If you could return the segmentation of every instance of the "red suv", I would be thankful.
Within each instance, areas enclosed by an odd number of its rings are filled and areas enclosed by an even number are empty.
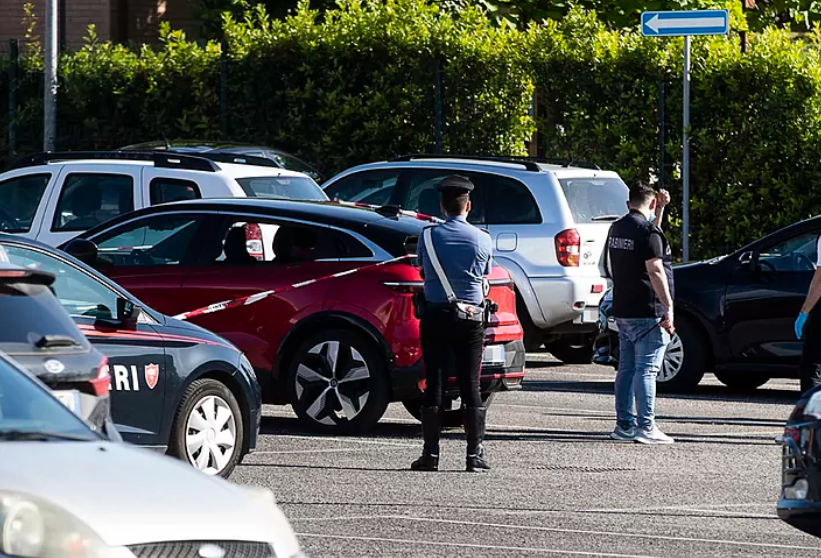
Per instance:
[[[328,202],[299,202],[280,200],[235,199],[231,200],[200,200],[160,205],[122,216],[81,235],[97,244],[99,254],[93,265],[152,307],[171,315],[272,290],[276,292],[258,301],[191,317],[192,321],[223,336],[243,350],[255,368],[266,403],[291,404],[302,421],[323,431],[363,432],[378,422],[390,401],[402,401],[411,414],[418,415],[424,384],[418,322],[413,315],[412,295],[421,289],[421,280],[412,257],[419,234],[431,219],[407,214],[392,208],[371,209]],[[486,402],[497,391],[521,388],[525,359],[522,330],[516,315],[512,280],[504,268],[494,267],[489,298],[499,305],[487,330],[481,385]],[[459,396],[453,380],[447,395],[453,403]],[[458,422],[458,407],[448,416],[448,422]],[[329,276],[356,269],[362,270],[336,277]]]

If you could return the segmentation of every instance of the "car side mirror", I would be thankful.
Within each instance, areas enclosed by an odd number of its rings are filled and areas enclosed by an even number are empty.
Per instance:
[[[136,329],[137,323],[142,309],[131,301],[123,298],[117,298],[117,319],[123,328],[128,329]]]
[[[747,251],[741,254],[739,258],[739,266],[753,273],[760,271],[759,253],[756,249],[751,251]]]
[[[67,244],[64,250],[65,252],[86,264],[93,267],[97,263],[98,247],[94,242],[86,239],[74,239]]]

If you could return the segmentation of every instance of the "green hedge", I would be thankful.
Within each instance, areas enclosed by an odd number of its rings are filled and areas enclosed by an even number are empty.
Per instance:
[[[590,12],[575,11],[559,22],[552,21],[521,31],[492,25],[481,11],[468,8],[455,16],[420,0],[348,1],[321,17],[304,7],[287,20],[273,20],[257,9],[240,22],[227,18],[224,28],[228,57],[222,65],[220,43],[195,44],[178,32],[165,31],[163,46],[138,50],[99,42],[92,36],[86,49],[61,58],[58,147],[64,149],[110,148],[137,142],[166,138],[228,139],[273,145],[303,156],[330,174],[356,164],[402,154],[436,149],[438,121],[445,152],[523,155],[532,132],[536,131],[540,155],[587,160],[620,172],[628,181],[663,175],[676,203],[670,213],[672,225],[678,224],[680,203],[681,39],[644,39],[635,32],[611,32]],[[715,255],[820,210],[821,202],[821,64],[816,34],[803,43],[778,30],[751,36],[749,52],[741,54],[737,37],[694,39],[691,161],[692,221],[691,251],[694,257]],[[41,144],[41,64],[27,59],[21,82],[18,151],[36,151]],[[0,63],[0,157],[7,157],[7,70]],[[659,169],[659,87],[664,82],[668,167]]]

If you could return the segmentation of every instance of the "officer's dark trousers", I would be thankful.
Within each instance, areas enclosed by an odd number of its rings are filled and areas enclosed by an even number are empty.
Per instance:
[[[481,407],[482,403],[480,395],[479,384],[484,335],[484,325],[480,322],[468,321],[457,318],[454,311],[448,309],[428,308],[420,323],[421,342],[426,373],[425,405],[429,407],[440,407],[448,378],[456,376],[463,405],[470,407]]]
[[[799,366],[802,393],[821,384],[821,313],[814,308],[811,312],[804,329],[803,344],[803,351]]]

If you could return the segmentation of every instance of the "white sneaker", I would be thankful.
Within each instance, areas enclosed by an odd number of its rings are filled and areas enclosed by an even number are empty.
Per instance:
[[[639,443],[650,445],[666,445],[674,443],[674,439],[663,433],[655,424],[651,430],[638,429],[634,440]]]
[[[624,429],[617,425],[615,429],[610,435],[613,440],[622,441],[634,441],[636,436],[636,431],[635,427],[631,427],[627,429]]]

